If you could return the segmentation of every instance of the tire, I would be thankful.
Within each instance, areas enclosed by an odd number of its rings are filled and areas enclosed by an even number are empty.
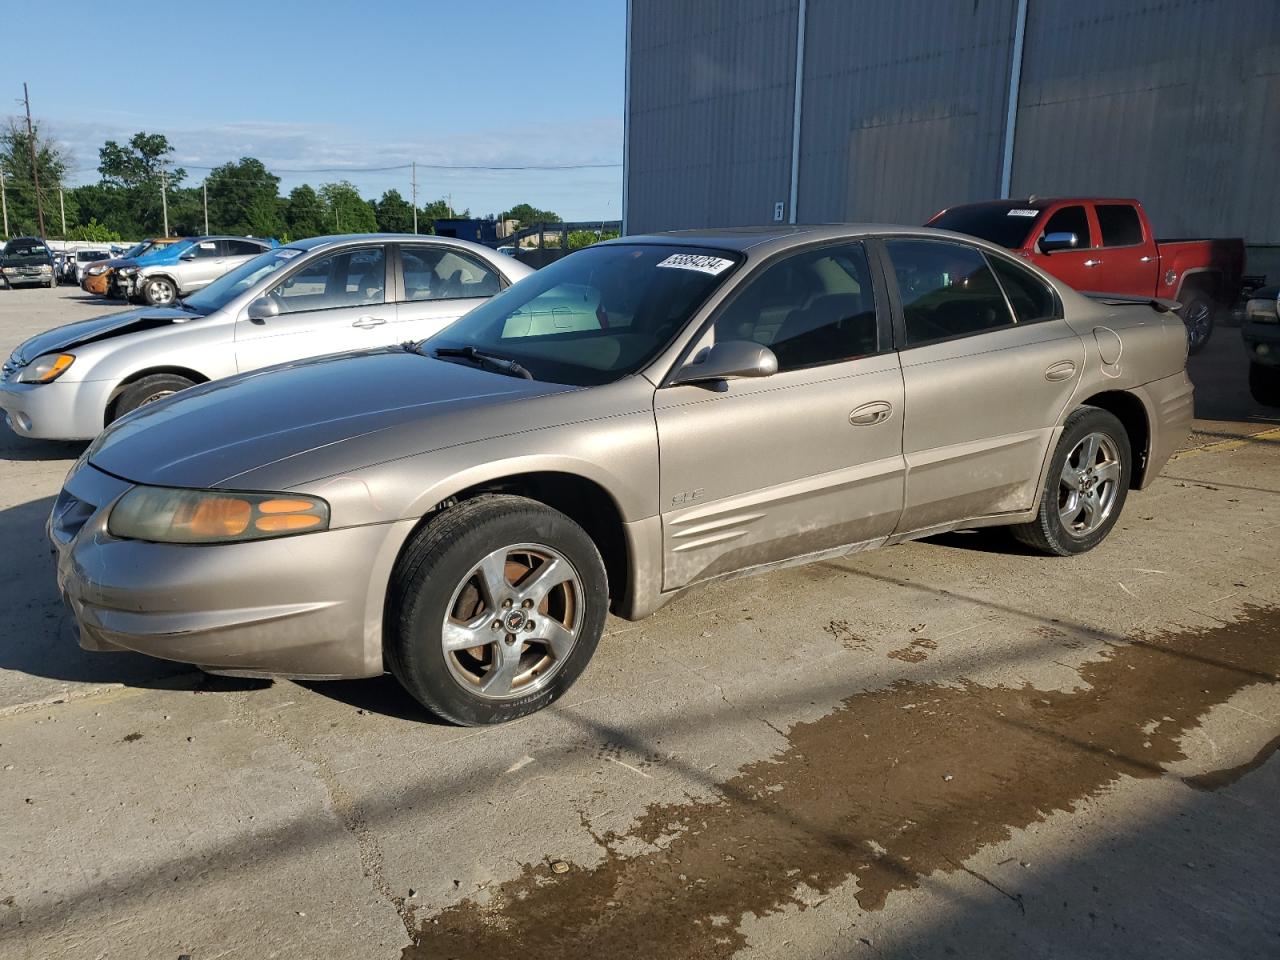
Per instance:
[[[467,500],[436,515],[411,538],[392,572],[386,609],[384,649],[390,671],[410,694],[435,715],[454,724],[470,726],[506,722],[536,712],[562,696],[584,670],[598,643],[608,608],[608,580],[600,554],[589,536],[571,518],[536,501],[509,495],[486,495]],[[566,577],[540,594],[540,573],[552,559],[558,564],[550,575]],[[552,637],[563,649],[555,651]]]
[[[1250,394],[1256,402],[1265,406],[1280,407],[1280,367],[1273,367],[1251,361],[1249,371],[1249,384]]]
[[[1107,536],[1118,519],[1124,505],[1132,475],[1132,453],[1125,428],[1115,416],[1101,408],[1082,406],[1069,416],[1050,462],[1050,467],[1037,516],[1032,522],[1011,527],[1013,534],[1021,542],[1049,555],[1067,556],[1090,551]],[[1090,463],[1086,443],[1091,438],[1094,442],[1094,454]]]
[[[166,306],[173,303],[178,298],[178,292],[175,283],[167,277],[157,276],[148,278],[142,284],[141,296],[145,303],[152,306]]]
[[[176,374],[154,374],[142,378],[126,387],[118,396],[112,408],[108,424],[141,407],[164,398],[194,385],[194,381]]]
[[[1194,355],[1200,352],[1209,341],[1213,331],[1218,307],[1217,303],[1210,293],[1200,288],[1193,288],[1183,292],[1180,315],[1187,329],[1188,345],[1188,355]]]

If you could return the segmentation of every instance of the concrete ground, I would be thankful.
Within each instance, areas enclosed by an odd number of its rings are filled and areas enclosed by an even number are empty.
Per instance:
[[[685,957],[1259,958],[1280,956],[1280,762],[1272,757],[1280,743],[1280,423],[1248,400],[1238,331],[1223,327],[1192,367],[1203,421],[1151,490],[1132,495],[1110,540],[1088,556],[1066,560],[1030,556],[993,533],[957,534],[694,592],[642,623],[611,621],[592,666],[561,704],[506,728],[469,730],[434,724],[390,679],[332,684],[217,680],[137,656],[80,652],[64,618],[41,525],[79,445],[25,442],[0,427],[0,601],[9,615],[0,631],[0,956],[8,958],[212,958]],[[111,308],[75,290],[0,292],[0,351],[36,331]]]

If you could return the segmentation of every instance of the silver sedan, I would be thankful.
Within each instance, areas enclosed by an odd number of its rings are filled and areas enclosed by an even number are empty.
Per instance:
[[[349,235],[313,238],[274,249],[240,265],[191,296],[167,307],[146,307],[74,323],[42,333],[19,346],[0,371],[0,404],[13,431],[24,436],[49,439],[91,439],[116,419],[144,405],[198,384],[269,365],[321,355],[418,340],[429,336],[532,271],[523,264],[483,246],[454,239],[400,235]]]

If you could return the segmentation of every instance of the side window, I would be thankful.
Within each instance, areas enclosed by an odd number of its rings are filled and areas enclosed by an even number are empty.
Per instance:
[[[886,244],[900,290],[907,348],[929,342],[974,334],[1012,324],[1013,319],[996,280],[980,250],[957,243],[909,239],[889,239]]]
[[[220,246],[219,241],[213,240],[207,240],[196,243],[193,248],[196,259],[216,258],[223,255]]]
[[[1143,232],[1137,210],[1130,204],[1097,204],[1095,209],[1101,233],[1102,245],[1108,247],[1136,245],[1143,243]]]
[[[264,252],[265,248],[261,245],[247,240],[230,239],[225,241],[228,256],[251,256]]]
[[[989,256],[988,261],[993,269],[1013,309],[1018,323],[1027,323],[1058,317],[1058,300],[1052,289],[1037,277],[1021,267],[998,256]]]
[[[1078,238],[1078,246],[1082,248],[1088,248],[1093,246],[1086,211],[1084,205],[1074,205],[1061,208],[1051,215],[1044,228],[1042,236],[1052,233],[1074,233]]]
[[[282,314],[384,303],[385,271],[385,253],[381,247],[342,251],[310,262],[273,289],[270,293],[280,302]]]
[[[424,301],[490,297],[499,292],[501,285],[499,275],[478,259],[458,251],[442,248],[403,246],[401,251],[406,301]]]
[[[878,327],[874,293],[865,249],[859,242],[799,253],[769,266],[746,283],[742,291],[716,319],[714,327],[715,341],[750,340],[770,347],[777,357],[782,371],[840,362],[879,352]]]

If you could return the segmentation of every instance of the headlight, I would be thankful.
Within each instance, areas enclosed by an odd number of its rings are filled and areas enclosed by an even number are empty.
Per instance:
[[[41,264],[40,267],[40,272],[45,273],[52,273],[52,266],[48,264]]]
[[[26,383],[49,383],[61,376],[72,364],[75,358],[71,353],[45,355],[37,358],[20,370],[17,375],[16,381]]]
[[[88,268],[88,275],[97,276],[106,272],[107,268],[104,266],[96,266]]]
[[[2,268],[2,272],[6,274],[17,273],[17,268],[7,266]]]
[[[1247,319],[1254,322],[1268,322],[1273,323],[1280,322],[1280,301],[1271,299],[1252,299],[1247,302],[1246,309]]]
[[[138,267],[134,266],[127,266],[125,267],[121,267],[117,269],[117,273],[124,276],[132,276],[138,272]]]
[[[221,492],[137,486],[121,497],[112,510],[108,520],[108,532],[115,538],[168,543],[220,543],[262,539],[323,530],[328,527],[329,505],[318,498],[289,494]]]

